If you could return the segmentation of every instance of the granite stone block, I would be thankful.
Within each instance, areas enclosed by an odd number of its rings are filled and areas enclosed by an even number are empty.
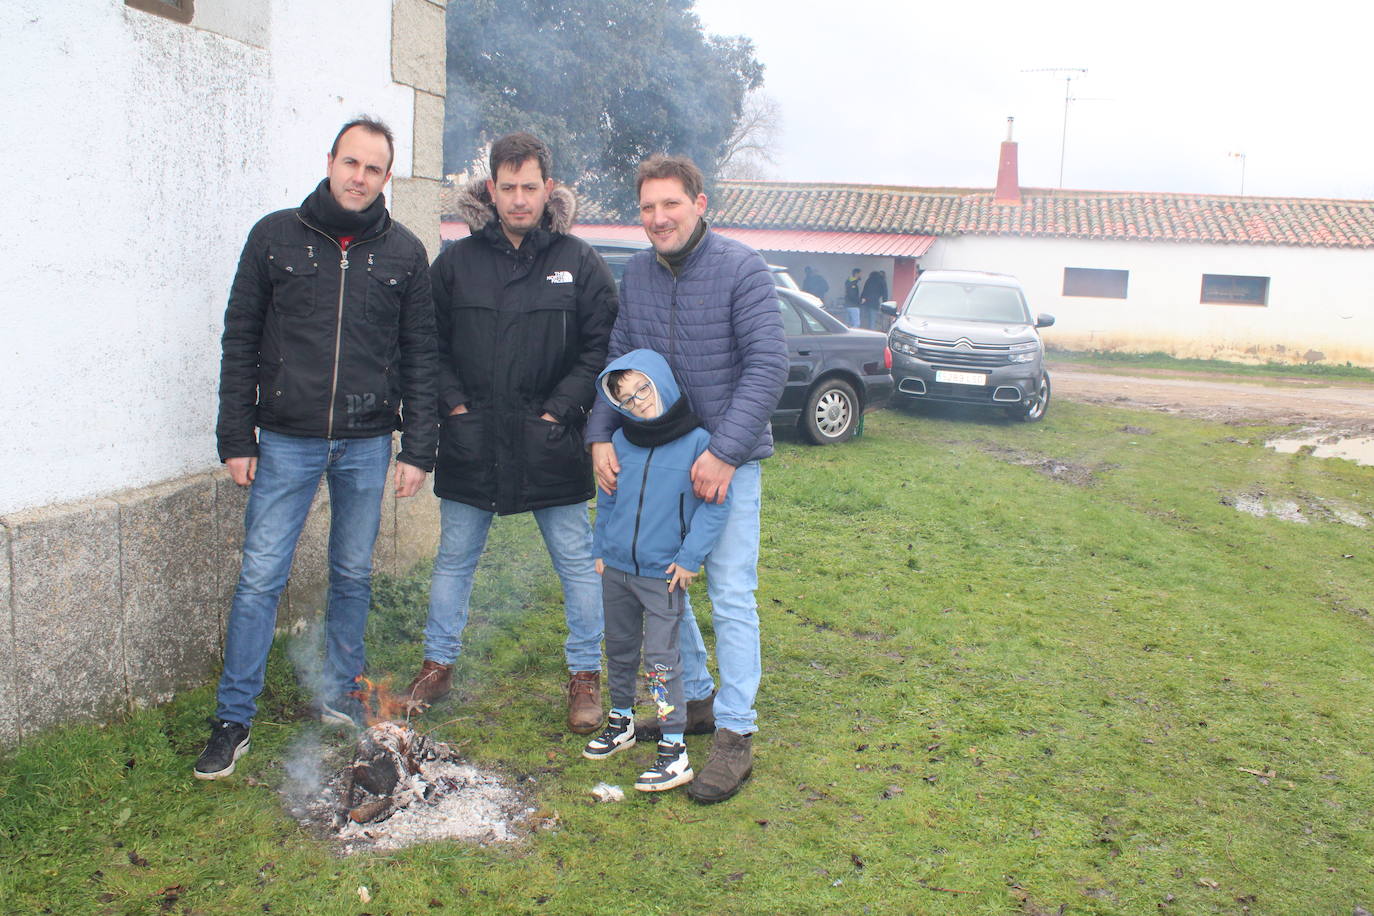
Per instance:
[[[120,580],[122,585],[125,662],[130,697],[138,705],[166,702],[180,689],[206,682],[218,666],[220,646],[220,630],[214,583],[216,568],[215,478],[206,475],[180,479],[114,497],[120,506]]]
[[[248,501],[249,489],[235,485],[226,471],[214,474],[214,517],[215,529],[213,603],[219,625],[221,655],[223,650],[223,637],[241,566],[244,532],[244,516]]]
[[[72,506],[58,506],[22,511],[0,520],[9,531],[16,690],[20,733],[26,736],[59,723],[81,720],[105,721],[128,708],[119,564],[119,505],[111,500],[95,500]]]
[[[426,0],[394,0],[392,7],[392,77],[394,81],[440,97],[444,96],[446,84],[446,55],[445,10]]]
[[[443,179],[443,132],[445,112],[443,96],[417,90],[415,94],[413,130],[413,154],[412,177],[436,179]]]
[[[10,554],[10,536],[8,528],[0,524],[0,748],[12,747],[18,744],[21,736],[19,725],[19,709],[17,701],[16,658],[14,647]]]
[[[278,606],[277,630],[295,630],[324,610],[327,592],[329,563],[328,552],[330,517],[330,505],[327,480],[322,477],[306,522],[297,544],[283,601]]]
[[[396,546],[395,557],[396,573],[401,576],[408,572],[420,561],[433,558],[438,545],[439,531],[439,501],[433,492],[433,474],[427,476],[425,483],[413,497],[397,501],[396,516]]]
[[[440,249],[440,182],[434,179],[422,178],[392,178],[391,215],[418,236],[425,245],[428,257],[432,260],[438,256]]]

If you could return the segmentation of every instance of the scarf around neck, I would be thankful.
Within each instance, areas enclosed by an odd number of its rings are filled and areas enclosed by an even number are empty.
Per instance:
[[[380,222],[386,215],[384,196],[380,194],[367,208],[361,211],[348,210],[338,203],[329,189],[329,179],[325,177],[300,207],[308,219],[336,238],[340,236],[360,236]]]

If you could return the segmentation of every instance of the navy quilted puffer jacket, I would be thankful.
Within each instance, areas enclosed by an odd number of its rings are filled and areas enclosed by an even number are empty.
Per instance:
[[[711,434],[709,451],[734,467],[773,454],[770,418],[783,391],[788,371],[787,347],[772,276],[763,258],[748,246],[708,230],[675,277],[650,248],[630,258],[622,281],[620,310],[611,335],[608,357],[612,360],[636,348],[652,349],[667,358],[694,411]],[[586,429],[587,442],[609,442],[621,419],[603,399],[597,399]]]

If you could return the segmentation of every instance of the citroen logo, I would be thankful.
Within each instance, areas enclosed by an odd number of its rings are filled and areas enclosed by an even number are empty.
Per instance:
[[[954,349],[969,351],[974,349],[972,343],[966,338],[959,338],[954,345]]]

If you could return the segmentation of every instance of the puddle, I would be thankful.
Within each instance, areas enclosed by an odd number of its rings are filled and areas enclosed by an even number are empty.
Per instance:
[[[1280,438],[1267,441],[1265,445],[1280,453],[1291,454],[1302,453],[1321,458],[1341,458],[1353,461],[1360,465],[1374,466],[1374,436],[1348,437],[1335,434],[1325,434],[1315,436],[1296,438]]]
[[[1372,514],[1359,507],[1320,497],[1310,497],[1294,499],[1273,498],[1262,491],[1257,490],[1230,497],[1222,497],[1222,503],[1246,514],[1259,518],[1270,517],[1288,522],[1307,524],[1314,520],[1340,523],[1359,528],[1369,527]]]

